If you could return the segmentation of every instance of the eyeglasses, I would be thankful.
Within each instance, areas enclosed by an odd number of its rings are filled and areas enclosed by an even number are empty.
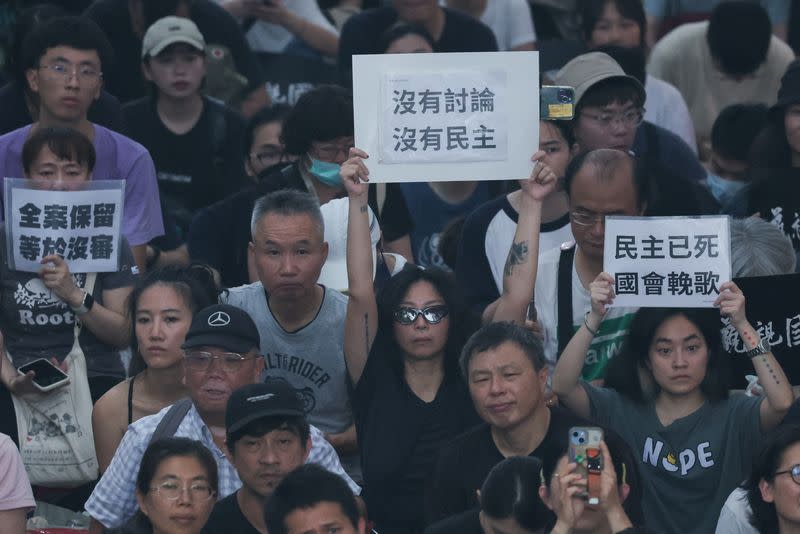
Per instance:
[[[76,67],[68,63],[55,63],[47,65],[40,65],[39,68],[45,70],[52,78],[56,79],[63,78],[66,82],[70,81],[73,76],[80,82],[95,83],[102,77],[102,73],[93,67],[85,65]]]
[[[152,486],[151,489],[159,494],[162,498],[173,501],[180,498],[184,491],[188,491],[192,500],[207,501],[217,494],[208,484],[200,482],[196,482],[187,487],[172,481],[166,481],[157,486]]]
[[[320,159],[327,161],[334,161],[340,153],[343,153],[345,158],[348,158],[350,149],[354,146],[354,142],[351,140],[346,143],[340,144],[338,145],[330,143],[322,144],[312,143],[312,147]]]
[[[219,360],[221,368],[228,373],[236,373],[245,362],[256,358],[241,355],[237,353],[229,352],[216,355],[205,351],[187,351],[184,356],[185,366],[192,371],[205,371],[209,369],[214,360]]]
[[[605,223],[606,214],[601,214],[585,211],[572,211],[570,214],[572,221],[581,226],[592,226],[599,222],[604,225]]]
[[[602,127],[608,129],[613,123],[620,122],[627,127],[634,127],[640,125],[644,119],[644,108],[635,109],[620,113],[614,113],[606,112],[598,114],[592,114],[581,111],[581,115],[585,116],[597,122]]]
[[[440,322],[448,315],[449,311],[448,307],[443,305],[437,305],[420,309],[402,306],[396,309],[393,315],[395,322],[404,325],[409,325],[415,322],[417,318],[421,315],[428,324],[436,324]]]
[[[250,157],[256,159],[261,165],[265,166],[270,164],[274,161],[282,159],[283,153],[280,147],[264,147],[261,151],[250,154]]]
[[[784,474],[790,474],[792,479],[796,484],[800,485],[800,464],[793,466],[787,470],[776,472],[775,475],[776,476]]]

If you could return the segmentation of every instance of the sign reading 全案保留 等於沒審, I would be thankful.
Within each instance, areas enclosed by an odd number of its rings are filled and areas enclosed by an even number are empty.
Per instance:
[[[59,255],[64,259],[72,273],[102,272],[113,272],[119,269],[120,249],[122,245],[121,228],[125,180],[90,181],[78,190],[53,190],[48,188],[48,182],[35,182],[27,180],[6,178],[4,183],[6,244],[9,267],[15,271],[36,272],[42,268],[42,258],[51,255]]]
[[[538,143],[539,115],[538,54],[534,52],[491,52],[486,53],[414,54],[365,55],[353,57],[355,125],[355,144],[371,156],[366,162],[372,182],[400,182],[527,178],[533,167],[530,157]]]
[[[720,285],[731,279],[729,218],[724,216],[682,217],[640,217],[606,216],[605,221],[604,270],[614,277],[616,297],[613,306],[664,307],[712,307],[720,292]]]

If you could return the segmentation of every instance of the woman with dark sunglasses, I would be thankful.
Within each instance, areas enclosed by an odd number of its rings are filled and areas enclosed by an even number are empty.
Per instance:
[[[361,150],[351,148],[350,157],[341,167],[341,175],[350,199],[347,250],[349,293],[344,344],[347,365],[354,392],[353,402],[364,481],[363,495],[372,520],[382,534],[418,533],[424,529],[425,482],[432,471],[441,445],[478,422],[468,391],[458,372],[458,359],[462,345],[478,324],[464,315],[466,309],[458,295],[451,275],[439,270],[408,266],[388,281],[376,300],[372,279],[372,260],[367,201],[367,169],[363,162],[368,156]]]

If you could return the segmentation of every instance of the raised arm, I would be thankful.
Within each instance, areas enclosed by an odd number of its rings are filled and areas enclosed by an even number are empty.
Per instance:
[[[765,397],[760,406],[760,422],[762,431],[766,432],[777,426],[783,419],[794,400],[794,396],[791,385],[783,370],[771,351],[752,358],[752,362],[764,391]],[[726,282],[720,286],[720,295],[715,304],[720,308],[720,314],[730,319],[731,323],[736,329],[748,350],[754,349],[761,342],[761,337],[748,321],[745,312],[745,296],[734,282]]]
[[[363,161],[369,155],[356,148],[351,148],[350,157],[341,167],[340,173],[349,198],[346,259],[348,275],[348,292],[349,296],[345,326],[344,349],[348,372],[353,384],[357,384],[363,372],[373,342],[375,338],[377,325],[377,306],[373,282],[372,251],[369,224],[368,191],[367,183],[369,171]]]
[[[615,296],[613,287],[614,281],[612,276],[602,271],[590,285],[591,299],[591,309],[585,317],[583,323],[567,345],[558,360],[552,380],[553,392],[558,395],[559,401],[577,414],[586,418],[590,417],[590,405],[588,395],[579,382],[587,353],[592,342],[599,328],[608,306],[613,302]]]
[[[493,321],[511,321],[521,325],[525,324],[526,309],[533,295],[537,271],[542,201],[555,188],[556,176],[550,167],[540,161],[546,154],[544,151],[537,151],[532,158],[536,164],[529,178],[520,182],[521,187],[520,210],[514,238],[504,267],[503,284],[503,291],[496,303],[492,303],[489,308],[494,308]]]

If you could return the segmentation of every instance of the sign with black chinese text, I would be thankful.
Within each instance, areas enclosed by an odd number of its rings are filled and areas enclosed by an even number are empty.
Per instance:
[[[538,54],[534,52],[494,52],[480,53],[358,55],[353,58],[355,125],[355,145],[371,154],[367,162],[371,182],[391,182],[522,179],[528,176],[533,166],[530,158],[538,145],[539,96],[538,87]]]
[[[746,297],[746,312],[748,319],[761,337],[770,343],[773,353],[793,385],[800,385],[800,301],[796,297],[800,292],[800,273],[776,276],[742,278],[734,280]],[[731,358],[730,389],[745,389],[748,383],[746,375],[755,375],[754,367],[746,354],[747,350],[738,333],[728,319],[722,318],[722,334],[723,346]]]
[[[113,272],[118,270],[121,244],[121,227],[125,180],[90,181],[80,190],[67,191],[46,189],[46,181],[43,186],[27,180],[5,178],[5,210],[7,253],[10,269],[35,273],[42,268],[41,260],[46,256],[55,254],[63,257],[72,273],[103,272]]]
[[[616,297],[614,306],[659,307],[712,307],[719,294],[719,286],[731,278],[729,220],[727,216],[693,217],[637,217],[609,216],[605,218],[604,270],[614,276]]]

